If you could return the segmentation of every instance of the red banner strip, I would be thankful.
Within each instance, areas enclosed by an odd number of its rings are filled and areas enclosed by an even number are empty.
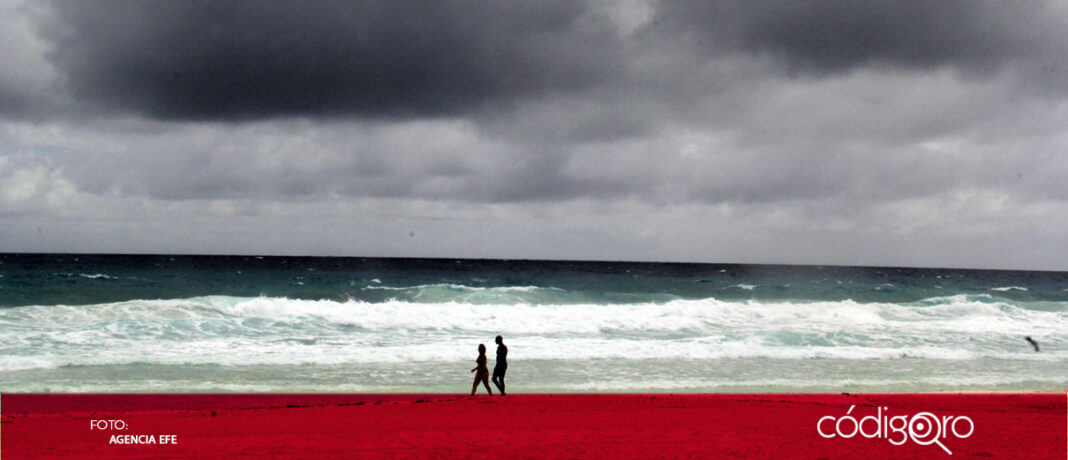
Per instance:
[[[3,394],[0,398],[0,450],[3,459],[42,458],[102,458],[125,459],[186,458],[384,458],[407,457],[464,458],[726,458],[992,458],[1065,459],[1068,455],[1068,395],[1062,394],[788,394],[632,395],[598,394],[479,396],[442,395],[326,394],[161,394]]]

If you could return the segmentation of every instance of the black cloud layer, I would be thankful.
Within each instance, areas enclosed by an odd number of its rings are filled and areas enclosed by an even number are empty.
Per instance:
[[[49,58],[59,71],[68,92],[82,102],[157,119],[202,120],[241,120],[286,117],[418,118],[493,113],[528,100],[574,94],[593,88],[609,88],[599,97],[629,96],[637,63],[652,53],[669,53],[685,68],[657,69],[675,79],[725,55],[769,56],[788,72],[818,77],[873,65],[907,69],[928,69],[947,66],[986,76],[1011,66],[1040,88],[1068,88],[1068,57],[1062,12],[1043,1],[809,0],[770,3],[735,0],[700,2],[666,1],[653,3],[653,19],[630,39],[614,26],[604,8],[580,1],[496,2],[407,0],[389,2],[328,0],[309,2],[230,0],[199,2],[192,0],[126,2],[87,0],[52,3],[51,19],[41,30],[54,49]],[[662,83],[673,93],[671,77]]]
[[[912,68],[926,68],[949,65],[972,71],[989,71],[1013,61],[1040,59],[1052,53],[1063,59],[1056,36],[1064,37],[1063,28],[1045,1],[948,0],[944,1],[912,0],[802,0],[783,2],[757,2],[741,0],[724,0],[712,2],[662,2],[659,22],[665,27],[696,32],[707,50],[771,54],[796,70],[821,73],[841,71],[870,64]]]
[[[221,1],[205,2],[189,1],[84,1],[55,3],[54,22],[43,30],[55,46],[50,60],[66,75],[69,89],[80,98],[162,119],[252,119],[278,116],[345,115],[380,117],[414,117],[461,113],[488,105],[503,104],[548,92],[567,91],[594,85],[608,73],[618,46],[609,27],[591,21],[582,3],[569,1],[510,2],[445,1]]]

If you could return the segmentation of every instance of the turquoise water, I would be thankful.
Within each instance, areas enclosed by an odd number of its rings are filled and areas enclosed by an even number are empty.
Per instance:
[[[224,391],[319,392],[462,392],[468,390],[478,343],[492,347],[493,336],[502,334],[510,349],[510,392],[590,392],[909,391],[1040,389],[1068,387],[1068,273],[937,269],[414,259],[163,256],[38,255],[0,254],[0,392],[213,392]],[[1023,337],[1031,336],[1042,349],[1037,353]]]

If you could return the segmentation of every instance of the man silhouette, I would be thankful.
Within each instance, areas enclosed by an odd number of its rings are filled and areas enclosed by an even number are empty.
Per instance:
[[[494,339],[497,345],[495,366],[492,375],[492,381],[499,390],[501,396],[505,396],[505,384],[504,380],[507,367],[507,355],[508,349],[503,343],[503,338],[499,335]]]

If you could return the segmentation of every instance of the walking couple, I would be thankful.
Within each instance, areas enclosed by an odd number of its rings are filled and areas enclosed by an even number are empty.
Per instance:
[[[508,348],[504,345],[502,337],[499,335],[494,339],[497,345],[495,366],[493,370],[492,381],[499,390],[501,396],[505,396],[505,384],[504,380],[507,367],[507,356]],[[470,371],[476,373],[471,392],[473,397],[480,382],[483,383],[488,393],[492,395],[488,380],[489,374],[487,365],[486,348],[484,344],[479,344],[478,349],[479,355],[476,361],[477,366]]]

